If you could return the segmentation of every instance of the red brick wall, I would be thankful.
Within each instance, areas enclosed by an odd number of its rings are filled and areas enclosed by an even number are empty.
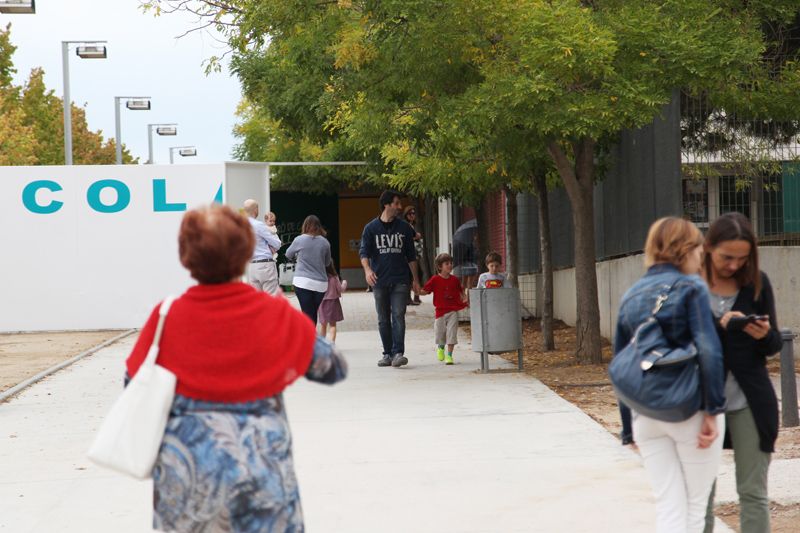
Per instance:
[[[505,194],[502,190],[491,195],[488,200],[489,218],[491,222],[490,231],[490,240],[489,251],[497,251],[503,258],[503,264],[505,267],[506,251],[506,203]]]

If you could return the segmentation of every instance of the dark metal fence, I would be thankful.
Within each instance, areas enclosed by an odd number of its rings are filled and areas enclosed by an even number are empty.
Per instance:
[[[777,119],[746,115],[712,106],[702,95],[694,96],[683,93],[680,99],[681,166],[683,199],[683,214],[701,227],[707,227],[717,216],[734,210],[750,218],[762,245],[800,245],[800,145],[797,138],[800,133],[800,116]]]

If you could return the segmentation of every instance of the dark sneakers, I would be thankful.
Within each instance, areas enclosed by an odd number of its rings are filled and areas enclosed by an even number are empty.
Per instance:
[[[401,352],[392,357],[388,355],[384,355],[377,363],[379,367],[385,367],[389,366],[398,367],[408,364],[408,360]]]
[[[394,367],[399,367],[408,364],[408,360],[402,353],[398,353],[393,357],[391,361],[391,365]]]

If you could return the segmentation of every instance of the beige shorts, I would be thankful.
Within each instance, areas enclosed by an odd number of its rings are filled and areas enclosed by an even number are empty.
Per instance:
[[[435,341],[437,345],[453,344],[453,345],[457,344],[458,322],[458,311],[451,311],[440,317],[435,319],[434,325]]]

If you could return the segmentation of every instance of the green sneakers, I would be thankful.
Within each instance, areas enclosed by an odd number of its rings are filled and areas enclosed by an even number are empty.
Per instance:
[[[444,361],[445,359],[445,351],[444,347],[437,347],[436,352],[438,361]]]
[[[446,365],[450,365],[454,364],[453,357],[451,353],[445,353],[445,347],[437,347],[436,352],[438,361],[444,361]]]

